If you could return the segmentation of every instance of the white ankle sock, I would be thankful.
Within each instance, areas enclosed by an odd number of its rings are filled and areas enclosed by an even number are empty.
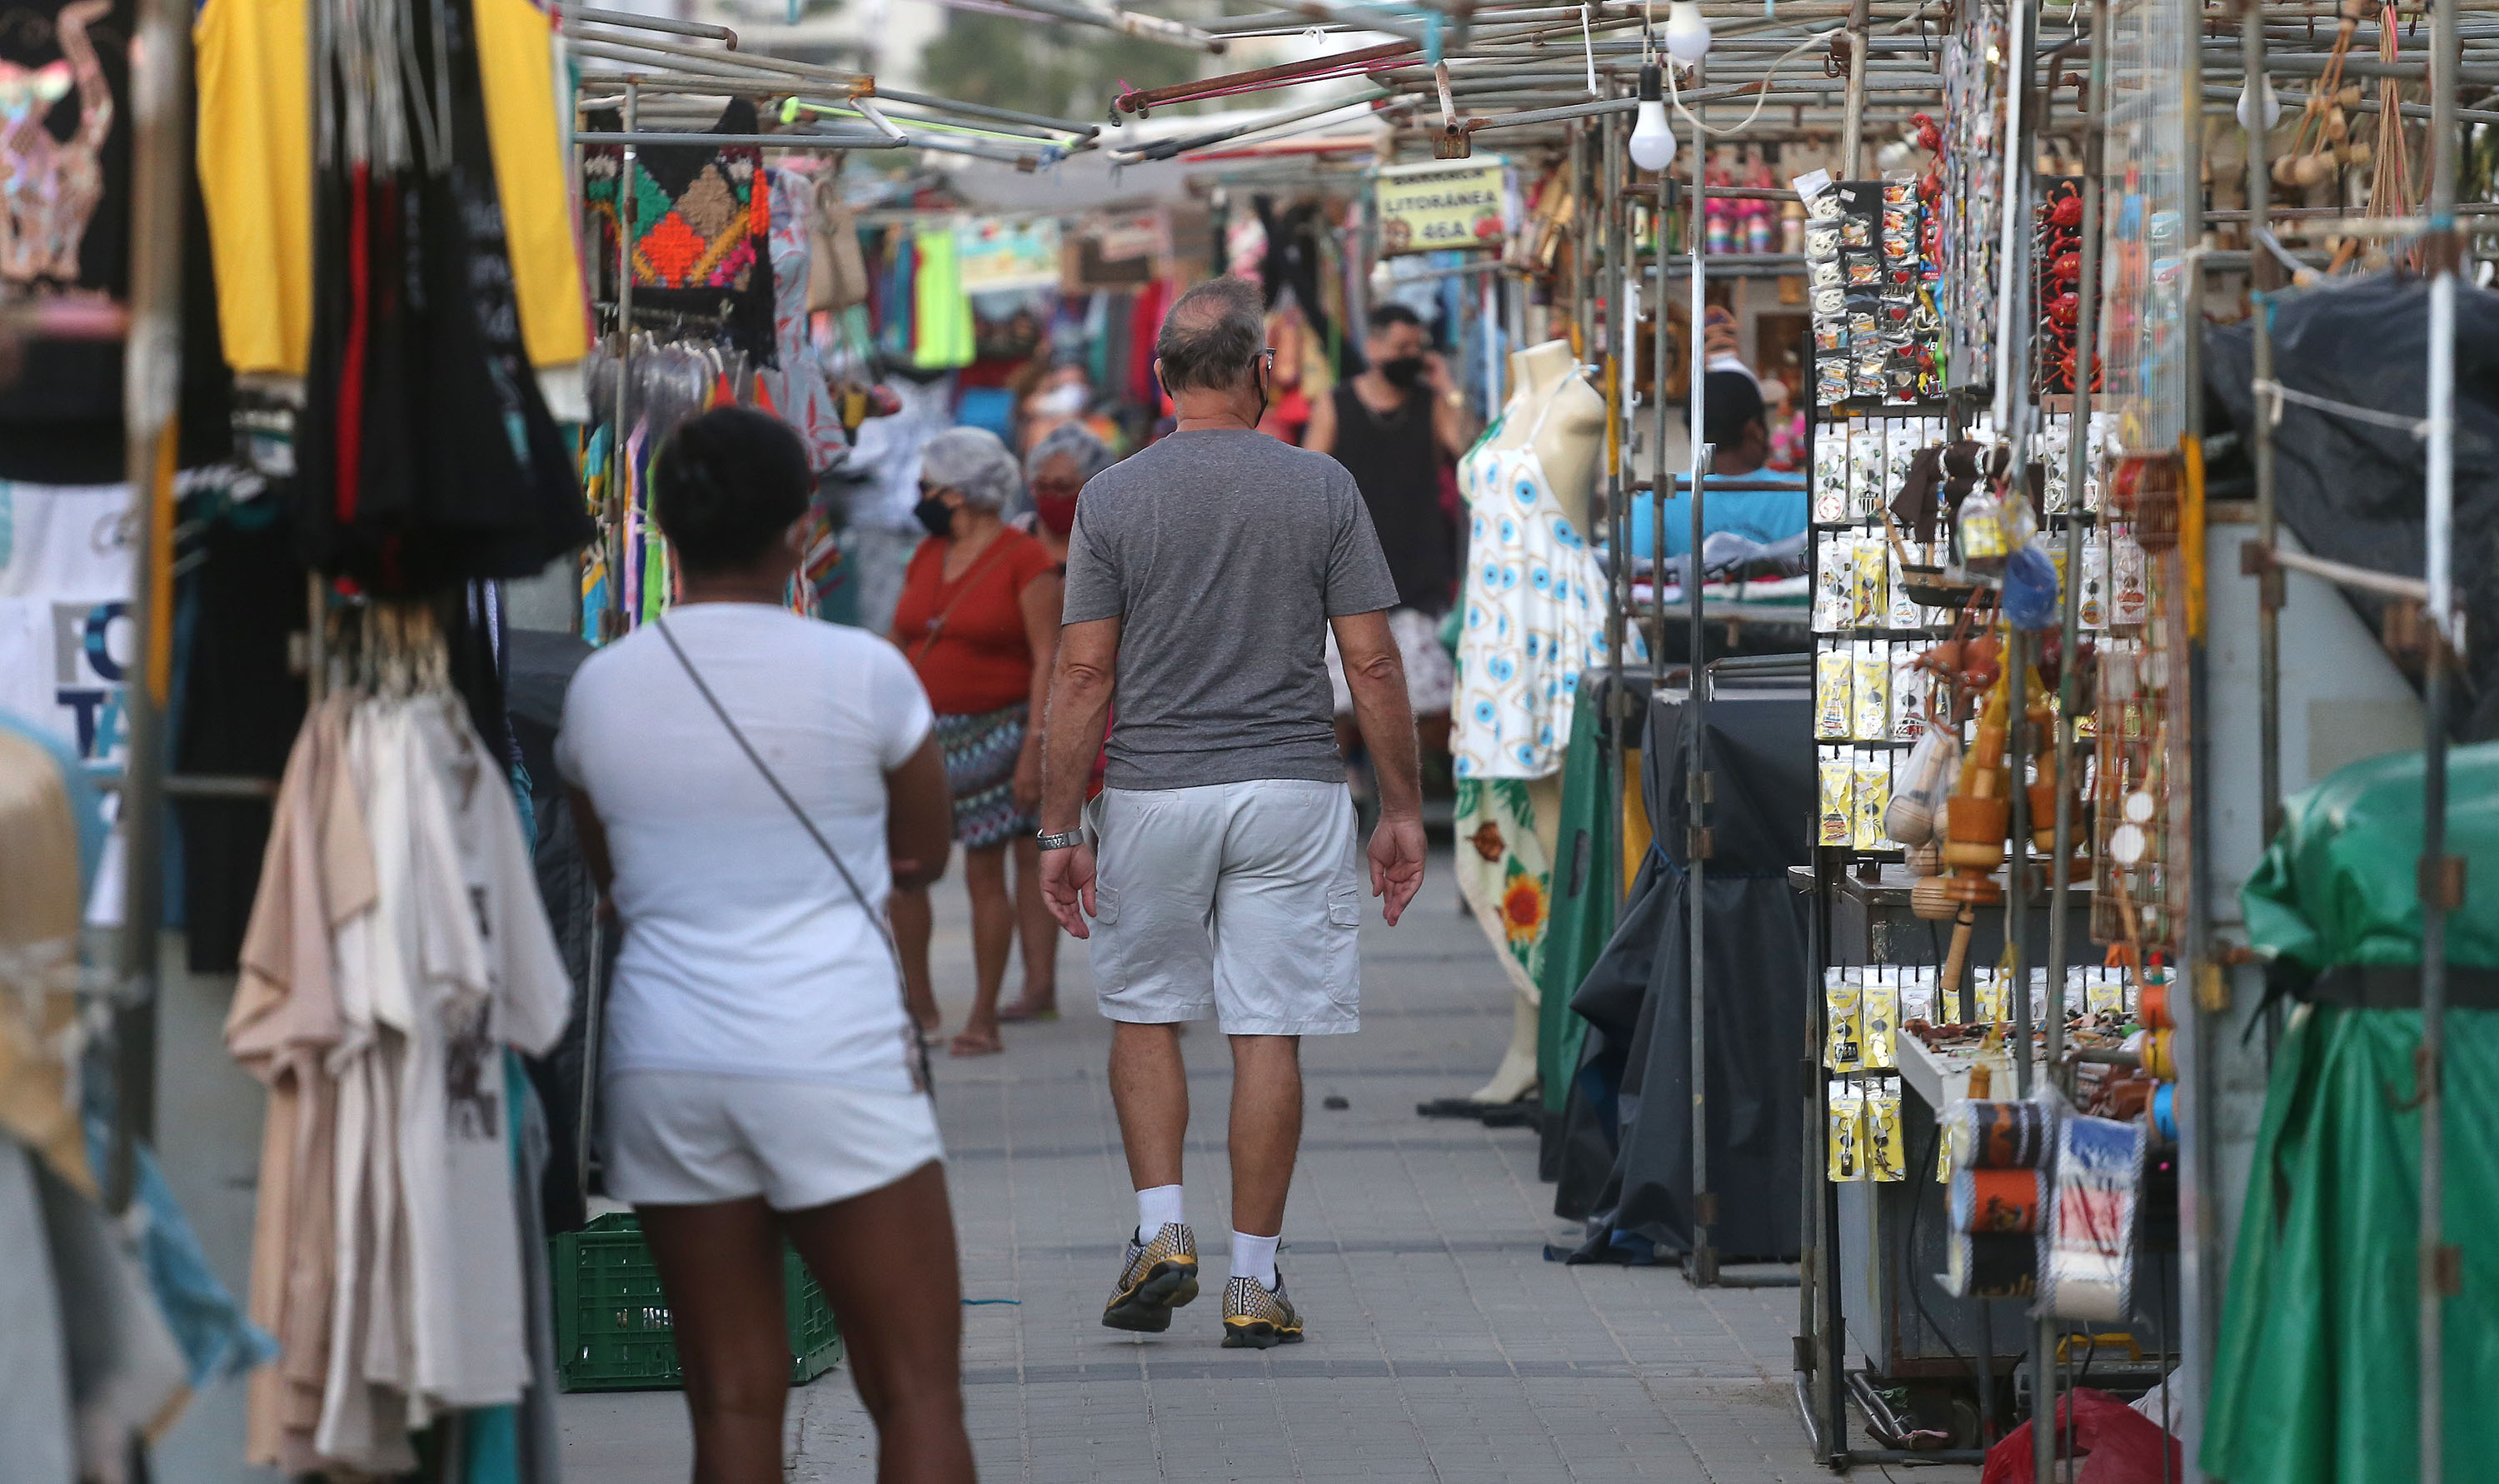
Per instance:
[[[1272,1292],[1278,1285],[1276,1256],[1280,1242],[1280,1236],[1252,1236],[1236,1230],[1231,1233],[1230,1274],[1235,1277],[1250,1276]]]
[[[1136,1190],[1139,1240],[1150,1242],[1163,1225],[1185,1223],[1184,1185],[1178,1183]]]

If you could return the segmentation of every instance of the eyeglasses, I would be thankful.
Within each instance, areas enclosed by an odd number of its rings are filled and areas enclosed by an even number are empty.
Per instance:
[[[1264,365],[1272,371],[1278,351],[1275,347],[1270,346],[1262,349],[1259,353],[1259,359],[1263,359]]]

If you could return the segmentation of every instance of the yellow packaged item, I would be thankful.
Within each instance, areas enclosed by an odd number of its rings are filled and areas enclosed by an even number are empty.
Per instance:
[[[1881,628],[1889,621],[1887,578],[1889,560],[1888,546],[1880,540],[1860,540],[1853,549],[1854,563],[1850,587],[1850,624],[1859,628]]]
[[[1853,839],[1855,824],[1853,802],[1855,776],[1848,752],[1843,748],[1826,747],[1821,750],[1818,767],[1821,799],[1817,836],[1818,845],[1847,849]]]
[[[1844,646],[1818,651],[1815,656],[1815,737],[1822,741],[1849,740],[1855,701],[1853,655]]]
[[[1858,644],[1851,661],[1854,675],[1851,735],[1862,742],[1888,742],[1891,726],[1891,671],[1888,646],[1878,643]]]
[[[1826,969],[1826,1043],[1825,1067],[1835,1072],[1854,1072],[1863,1068],[1863,969],[1832,967]]]
[[[1854,768],[1852,847],[1859,852],[1871,852],[1898,848],[1885,836],[1883,821],[1891,800],[1891,753],[1885,752],[1857,754]]]
[[[1869,1178],[1878,1182],[1899,1182],[1905,1179],[1906,1151],[1901,1120],[1900,1095],[1898,1079],[1885,1078],[1872,1081],[1865,1096],[1864,1132],[1866,1165]]]
[[[1834,1081],[1830,1088],[1828,1179],[1836,1182],[1860,1181],[1866,1178],[1865,1148],[1865,1099],[1863,1093],[1845,1081]]]
[[[1896,1068],[1896,1039],[1899,1016],[1900,989],[1895,970],[1885,967],[1866,969],[1862,1000],[1863,1048],[1864,1064],[1868,1070]]]

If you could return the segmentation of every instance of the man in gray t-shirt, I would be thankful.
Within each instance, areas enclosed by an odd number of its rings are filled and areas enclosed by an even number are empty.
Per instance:
[[[1360,493],[1341,464],[1257,433],[1272,371],[1257,289],[1223,277],[1192,289],[1174,306],[1158,335],[1156,368],[1180,413],[1177,432],[1086,485],[1070,540],[1063,623],[1047,719],[1042,823],[1044,894],[1061,924],[1089,944],[1102,1010],[1115,1023],[1110,1078],[1138,1201],[1138,1222],[1103,1322],[1114,1328],[1158,1332],[1198,1290],[1196,1243],[1185,1216],[1181,1171],[1188,1100],[1176,1027],[1214,1012],[1234,1051],[1232,1262],[1223,1301],[1223,1344],[1262,1348],[1302,1339],[1302,1323],[1274,1267],[1302,1117],[1298,1038],[1357,1029],[1362,883],[1352,809],[1335,738],[1324,645],[1332,629],[1379,779],[1381,819],[1369,845],[1370,886],[1393,926],[1422,881],[1424,853],[1414,732],[1398,648],[1386,621],[1398,596]],[[1107,717],[1115,714],[1103,794],[1088,808],[1082,797]]]

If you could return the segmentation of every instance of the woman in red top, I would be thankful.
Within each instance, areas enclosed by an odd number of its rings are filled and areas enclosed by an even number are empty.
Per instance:
[[[919,517],[931,532],[908,565],[891,637],[912,662],[932,703],[954,802],[955,837],[966,850],[964,877],[971,903],[977,982],[974,1007],[950,1050],[958,1057],[999,1052],[998,1002],[1011,943],[1021,937],[1026,1004],[1048,1004],[1055,996],[1056,927],[1040,896],[1035,813],[1040,788],[1040,726],[1059,623],[1062,581],[1055,559],[1032,536],[1007,527],[1000,513],[1022,485],[1016,461],[997,437],[982,429],[957,428],[936,436],[924,450]],[[913,1015],[930,1032],[940,1021],[927,963],[932,913],[925,891],[895,889],[891,904]],[[1005,879],[1009,846],[1016,854],[1016,892],[1011,902]]]

